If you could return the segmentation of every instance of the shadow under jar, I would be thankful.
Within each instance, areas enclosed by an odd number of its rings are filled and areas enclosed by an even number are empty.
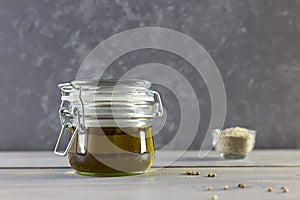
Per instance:
[[[75,81],[68,83],[60,84],[59,87],[62,93],[61,99],[60,116],[62,127],[54,152],[59,155],[63,156],[68,155],[70,166],[80,174],[100,176],[128,175],[145,172],[152,166],[154,159],[154,146],[152,138],[152,121],[154,117],[162,116],[163,109],[160,96],[157,92],[150,89],[151,83],[147,81],[139,80],[86,80],[82,81]],[[58,151],[62,139],[65,134],[70,134],[70,140],[66,148],[63,152]]]

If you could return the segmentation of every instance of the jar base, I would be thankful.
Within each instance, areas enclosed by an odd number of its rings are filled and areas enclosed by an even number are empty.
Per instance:
[[[221,157],[225,159],[243,159],[247,156],[244,154],[229,154],[221,153]]]
[[[139,175],[144,173],[147,171],[133,172],[120,172],[104,173],[88,172],[86,172],[75,170],[76,173],[82,175],[86,176],[103,177],[113,177],[130,176]]]

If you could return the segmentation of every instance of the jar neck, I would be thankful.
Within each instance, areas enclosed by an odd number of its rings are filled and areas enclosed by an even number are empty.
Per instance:
[[[86,128],[91,127],[139,127],[152,126],[152,121],[154,121],[150,118],[139,118],[137,119],[106,119],[90,120],[86,120],[85,122],[85,126]],[[79,126],[76,120],[72,120],[72,125],[75,127]]]

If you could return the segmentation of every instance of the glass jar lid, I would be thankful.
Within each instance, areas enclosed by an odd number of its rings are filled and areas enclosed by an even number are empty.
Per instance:
[[[161,100],[159,95],[157,92],[150,89],[151,83],[144,80],[130,80],[76,80],[69,83],[65,83],[58,86],[62,90],[61,102],[70,102],[72,109],[77,109],[81,114],[94,119],[123,118],[151,118],[157,116],[161,116],[163,111]]]

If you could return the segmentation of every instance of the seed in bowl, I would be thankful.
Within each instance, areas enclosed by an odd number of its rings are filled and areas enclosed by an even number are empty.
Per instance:
[[[217,151],[221,153],[221,155],[225,158],[229,158],[233,159],[244,158],[246,155],[248,153],[253,149],[255,141],[255,138],[256,132],[245,128],[237,127],[233,127],[235,128],[229,128],[225,129],[222,131],[214,132],[213,135],[215,143],[215,147]]]

